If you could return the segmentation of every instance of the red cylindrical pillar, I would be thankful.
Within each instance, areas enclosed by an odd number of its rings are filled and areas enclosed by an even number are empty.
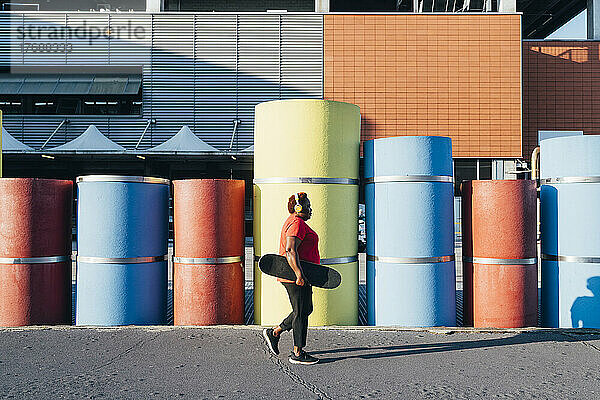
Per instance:
[[[245,181],[237,180],[204,179],[174,181],[174,235],[175,239],[174,262],[174,325],[197,325],[240,324],[244,323],[244,209]]]
[[[513,328],[537,325],[538,288],[536,237],[536,200],[537,196],[535,182],[530,180],[488,181],[472,181],[463,183],[462,207],[463,243],[464,321],[466,326],[504,328]]]
[[[72,265],[70,260],[72,244],[71,233],[73,186],[71,181],[37,179],[3,178],[0,182],[0,326],[12,326],[66,324],[71,324],[71,277]]]

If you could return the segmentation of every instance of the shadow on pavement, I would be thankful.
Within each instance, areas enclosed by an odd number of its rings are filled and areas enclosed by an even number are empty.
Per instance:
[[[576,332],[572,335],[558,332],[529,332],[515,335],[510,337],[480,340],[472,340],[432,343],[414,344],[388,346],[374,347],[350,347],[316,351],[310,351],[314,356],[325,355],[333,355],[333,357],[324,357],[320,359],[319,363],[324,364],[349,359],[374,359],[424,354],[496,347],[549,342],[580,342],[594,340],[600,340],[600,335],[580,335],[583,337],[576,337]],[[359,354],[345,354],[359,352]]]

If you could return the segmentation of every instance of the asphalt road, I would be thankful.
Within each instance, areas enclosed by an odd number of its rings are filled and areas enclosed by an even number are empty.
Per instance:
[[[281,340],[282,356],[270,356],[257,327],[186,328],[172,327],[134,328],[90,328],[60,327],[55,328],[0,329],[0,398],[31,399],[85,398],[154,399],[179,398],[202,399],[265,399],[341,399],[378,398],[401,399],[424,398],[448,398],[457,399],[490,398],[592,399],[600,396],[600,334],[577,334],[563,331],[515,333],[443,333],[392,331],[369,329],[310,329],[308,348],[322,363],[312,366],[289,365],[287,358],[292,342],[289,334]]]

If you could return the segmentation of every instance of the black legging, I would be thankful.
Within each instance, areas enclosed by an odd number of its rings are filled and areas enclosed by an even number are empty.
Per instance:
[[[284,331],[293,330],[294,346],[301,348],[306,347],[306,342],[308,323],[308,316],[313,312],[312,293],[312,287],[306,283],[304,286],[299,286],[293,283],[282,282],[287,291],[292,307],[292,311],[283,321],[279,326]]]

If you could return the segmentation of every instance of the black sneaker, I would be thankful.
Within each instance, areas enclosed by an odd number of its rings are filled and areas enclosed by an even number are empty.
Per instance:
[[[265,339],[270,350],[273,354],[278,355],[279,353],[278,342],[279,344],[280,337],[276,336],[274,336],[272,328],[265,328],[263,331],[263,336]]]
[[[289,362],[293,364],[311,365],[315,364],[319,362],[319,359],[316,358],[301,350],[299,355],[298,356],[293,352],[290,354],[289,358]]]

